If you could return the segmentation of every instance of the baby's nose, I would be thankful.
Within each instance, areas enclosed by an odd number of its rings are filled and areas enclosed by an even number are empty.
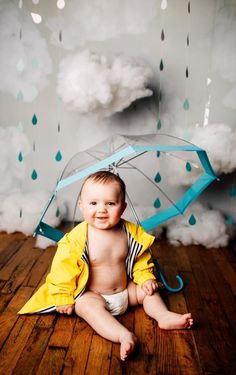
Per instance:
[[[97,209],[98,212],[102,212],[106,211],[106,209],[105,205],[99,205]]]

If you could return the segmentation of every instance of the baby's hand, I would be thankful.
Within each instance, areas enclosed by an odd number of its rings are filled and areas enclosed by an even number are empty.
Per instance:
[[[74,305],[64,305],[62,306],[58,306],[56,307],[56,311],[62,314],[64,314],[71,315],[74,309]]]
[[[151,296],[158,288],[158,285],[156,281],[151,279],[149,280],[148,280],[142,284],[142,288],[146,294]]]

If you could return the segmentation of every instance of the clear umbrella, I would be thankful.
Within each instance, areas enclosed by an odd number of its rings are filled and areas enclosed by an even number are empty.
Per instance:
[[[126,212],[126,219],[134,218],[146,231],[153,229],[171,218],[184,213],[186,209],[216,177],[207,156],[204,150],[180,138],[164,134],[149,134],[136,136],[114,135],[90,148],[73,156],[65,167],[36,229],[35,234],[39,234],[57,241],[65,234],[43,222],[45,215],[55,197],[64,200],[69,197],[68,216],[74,222],[80,220],[77,205],[81,185],[87,176],[99,170],[108,170],[119,175],[126,183],[128,208]],[[168,286],[158,264],[155,259],[156,268],[161,279],[168,290],[175,291],[182,289],[182,279],[177,275],[180,286],[174,289]],[[174,178],[177,173],[181,173],[183,184],[177,186]],[[184,188],[186,180],[191,185]]]

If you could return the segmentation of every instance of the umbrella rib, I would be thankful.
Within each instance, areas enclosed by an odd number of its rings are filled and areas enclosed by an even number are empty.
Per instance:
[[[124,164],[125,164],[134,159],[146,153],[148,151],[143,151],[145,152],[140,153],[137,155],[136,155],[133,157],[129,159],[124,161],[120,164],[119,165],[120,161],[117,163],[118,168],[119,167]],[[121,161],[123,160],[122,158]]]
[[[174,202],[167,196],[165,192],[152,181],[147,175],[138,168],[131,164],[132,163],[127,162],[127,164],[133,166],[131,167],[135,169],[140,173],[152,183],[166,198],[169,202],[170,202],[177,208]]]

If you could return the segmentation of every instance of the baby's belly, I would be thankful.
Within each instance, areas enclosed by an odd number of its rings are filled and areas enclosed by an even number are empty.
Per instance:
[[[100,267],[98,266],[90,268],[90,272],[88,284],[86,289],[102,294],[113,294],[118,293],[125,289],[127,285],[127,277],[125,268],[122,264],[122,266],[105,266]]]

